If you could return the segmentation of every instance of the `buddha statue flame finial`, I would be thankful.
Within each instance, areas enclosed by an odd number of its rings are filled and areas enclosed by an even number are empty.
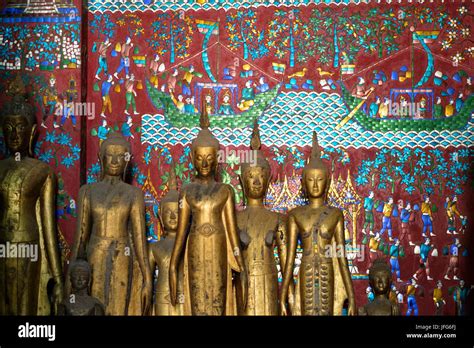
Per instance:
[[[322,169],[327,170],[326,166],[323,162],[321,158],[321,150],[319,145],[316,131],[313,132],[312,144],[312,148],[309,160],[310,161],[306,164],[305,169]]]

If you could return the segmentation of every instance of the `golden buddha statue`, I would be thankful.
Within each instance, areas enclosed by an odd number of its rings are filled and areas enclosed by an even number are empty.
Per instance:
[[[158,274],[155,287],[155,301],[154,314],[159,316],[164,315],[183,315],[184,294],[182,288],[182,282],[183,272],[182,263],[180,264],[179,273],[177,304],[174,307],[171,303],[169,283],[169,268],[171,256],[175,242],[178,223],[178,207],[179,195],[177,188],[174,165],[173,162],[168,186],[169,190],[160,203],[160,210],[159,208],[160,219],[163,225],[164,233],[162,237],[158,242],[149,244],[149,257],[151,269],[153,273],[158,269]]]
[[[102,176],[100,182],[85,185],[81,187],[79,194],[78,224],[71,256],[72,262],[81,257],[88,261],[92,268],[91,296],[96,297],[105,305],[105,315],[147,314],[151,304],[152,283],[147,250],[145,231],[145,217],[143,193],[140,189],[124,182],[127,166],[131,157],[130,152],[130,145],[124,137],[117,133],[110,133],[107,139],[101,144],[99,157],[102,170]],[[137,266],[141,272],[141,276],[134,271]],[[141,291],[134,291],[137,285],[141,286]]]
[[[7,153],[6,159],[0,161],[0,244],[3,250],[0,260],[0,315],[26,315],[49,314],[51,307],[47,294],[47,283],[51,276],[54,280],[52,298],[53,312],[55,312],[63,297],[62,268],[57,240],[55,196],[56,192],[56,176],[48,165],[32,157],[37,123],[33,107],[26,100],[24,87],[19,77],[8,87],[7,94],[14,93],[12,101],[3,106],[1,122]]]
[[[62,302],[58,309],[58,315],[63,316],[100,316],[104,315],[104,308],[102,303],[96,298],[89,295],[88,290],[91,277],[91,271],[90,266],[87,261],[78,259],[70,265],[70,280],[72,288],[72,292],[67,299]]]
[[[288,214],[288,256],[283,277],[282,291],[280,298],[280,309],[282,316],[287,314],[286,303],[288,295],[288,288],[293,279],[293,268],[295,260],[298,236],[300,237],[303,254],[298,276],[297,288],[295,292],[295,306],[300,308],[300,314],[297,309],[291,314],[312,315],[342,315],[344,300],[348,299],[348,315],[356,315],[355,299],[353,287],[344,248],[344,218],[341,210],[327,205],[326,201],[330,178],[327,168],[322,161],[315,131],[313,137],[313,146],[310,159],[303,171],[302,184],[309,201],[308,205],[294,208]],[[341,248],[344,252],[340,252]]]
[[[240,285],[239,292],[242,297],[242,305],[245,306],[246,293],[248,286],[244,262],[240,248],[235,211],[234,190],[230,185],[216,182],[215,177],[218,165],[218,157],[219,143],[209,130],[209,120],[204,101],[200,119],[201,129],[191,145],[191,159],[197,174],[193,182],[183,187],[180,192],[178,229],[175,244],[170,263],[170,287],[172,303],[176,305],[178,277],[178,266],[184,256],[184,294],[185,314],[200,315],[231,315],[236,314],[236,306],[232,278],[232,270],[240,273]],[[191,225],[188,232],[188,225],[191,221]]]
[[[267,209],[264,205],[264,201],[271,178],[271,170],[268,162],[260,151],[261,144],[257,120],[255,120],[250,147],[254,154],[254,163],[242,163],[241,168],[241,181],[246,200],[246,209],[237,213],[237,219],[244,260],[248,275],[249,286],[246,310],[238,314],[251,315],[278,315],[278,273],[274,253],[275,244],[277,246],[282,270],[284,269],[286,258],[286,222],[283,216]]]
[[[369,284],[373,291],[375,296],[373,301],[369,302],[364,306],[359,308],[359,315],[378,316],[385,316],[400,315],[400,309],[397,301],[391,301],[389,297],[391,290],[392,276],[390,266],[382,259],[376,259],[369,270]]]

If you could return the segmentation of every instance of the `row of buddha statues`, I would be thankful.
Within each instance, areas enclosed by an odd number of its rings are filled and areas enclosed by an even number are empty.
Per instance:
[[[34,110],[18,87],[11,101],[2,107],[1,125],[8,154],[0,163],[0,243],[19,248],[23,245],[39,245],[39,260],[28,258],[0,258],[0,315],[38,315],[51,313],[63,315],[341,315],[344,307],[348,315],[357,315],[353,284],[346,257],[326,252],[332,247],[344,245],[344,217],[342,211],[326,204],[330,175],[322,160],[316,134],[314,132],[311,155],[302,173],[302,186],[308,200],[306,205],[296,207],[284,215],[265,208],[264,201],[271,178],[270,165],[262,153],[258,126],[255,121],[250,147],[257,154],[255,162],[241,164],[241,180],[246,202],[244,210],[236,211],[233,188],[229,185],[216,181],[219,143],[210,130],[209,118],[204,107],[200,119],[201,129],[191,145],[191,160],[196,173],[193,181],[178,190],[174,170],[170,173],[167,193],[160,202],[159,215],[164,232],[159,242],[147,243],[146,237],[144,196],[139,188],[126,183],[125,177],[131,156],[131,145],[122,135],[113,132],[100,144],[99,157],[102,170],[99,182],[82,186],[79,193],[77,227],[65,278],[58,247],[55,211],[55,174],[48,165],[33,158],[32,149],[36,132],[36,120]],[[370,275],[370,283],[376,295],[376,300],[359,309],[358,313],[372,315],[398,315],[397,305],[388,300],[391,280],[390,269],[383,261],[374,263]],[[303,251],[299,271],[295,281],[294,269],[298,240]],[[279,285],[275,250],[277,250],[283,279]]]

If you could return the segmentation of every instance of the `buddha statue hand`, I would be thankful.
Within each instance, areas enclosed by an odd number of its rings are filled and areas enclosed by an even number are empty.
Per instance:
[[[59,305],[60,305],[64,298],[64,289],[62,280],[60,276],[54,278],[55,283],[52,294],[52,310],[54,314],[56,314],[58,310]]]
[[[170,265],[169,272],[169,279],[170,295],[171,303],[174,307],[175,306],[177,302],[177,274],[176,270],[174,266]]]
[[[240,284],[242,291],[242,306],[243,306],[242,310],[245,310],[247,305],[248,285],[248,279],[247,272],[244,268],[240,273],[240,277],[239,275],[240,280]]]
[[[357,314],[357,310],[355,302],[354,298],[353,300],[349,299],[348,310],[348,315],[351,316],[356,316]]]
[[[295,286],[293,281],[292,281],[289,286],[288,289],[288,302],[290,313],[294,313],[296,304],[295,301]]]
[[[141,292],[142,310],[142,315],[149,315],[151,311],[152,291],[152,285],[151,281],[147,280],[143,285]]]
[[[279,307],[280,315],[283,316],[288,316],[288,313],[286,307],[285,301],[281,301],[279,306],[280,308]]]

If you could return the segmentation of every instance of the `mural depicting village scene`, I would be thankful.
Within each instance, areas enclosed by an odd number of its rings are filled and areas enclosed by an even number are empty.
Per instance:
[[[148,241],[152,243],[162,237],[157,207],[167,191],[171,165],[174,161],[180,187],[192,180],[194,171],[190,159],[190,143],[199,130],[199,116],[204,106],[210,115],[211,130],[226,154],[219,166],[219,180],[234,186],[238,210],[245,205],[239,179],[240,163],[250,143],[253,121],[258,120],[263,150],[272,167],[272,179],[265,205],[281,213],[306,202],[301,190],[301,172],[309,156],[312,132],[317,131],[324,159],[332,174],[328,203],[345,210],[346,249],[359,306],[374,296],[367,282],[367,271],[374,259],[385,257],[393,272],[393,295],[400,302],[403,315],[456,315],[473,296],[467,291],[474,282],[468,268],[472,261],[472,230],[474,134],[473,129],[473,5],[468,2],[378,3],[351,1],[249,1],[245,2],[193,0],[157,2],[147,0],[130,2],[89,0],[88,7],[87,61],[81,62],[80,18],[72,3],[41,0],[47,10],[32,10],[12,0],[2,12],[11,16],[0,15],[0,72],[6,82],[19,73],[32,91],[32,98],[37,108],[40,133],[36,156],[51,165],[60,175],[57,216],[62,227],[62,245],[66,256],[73,239],[81,155],[86,157],[85,183],[97,182],[101,171],[97,156],[99,145],[111,131],[121,132],[132,143],[131,181],[145,193]],[[79,69],[87,71],[86,99],[95,109],[83,130],[71,104],[80,100],[81,80]],[[87,134],[86,152],[81,154],[80,132]]]

